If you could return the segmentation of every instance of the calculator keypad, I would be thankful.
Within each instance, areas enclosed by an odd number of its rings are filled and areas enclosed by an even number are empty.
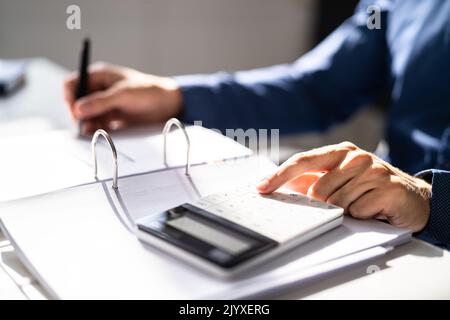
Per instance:
[[[323,202],[317,201],[300,194],[292,194],[277,192],[267,195],[260,195],[252,184],[227,192],[212,194],[202,198],[192,204],[218,216],[243,226],[278,242],[282,243],[294,238],[322,224],[330,221],[342,215],[343,209]]]

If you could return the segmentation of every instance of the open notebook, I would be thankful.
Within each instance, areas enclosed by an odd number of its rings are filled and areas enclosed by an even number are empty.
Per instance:
[[[143,244],[130,231],[130,223],[144,216],[156,213],[188,201],[241,184],[256,183],[261,178],[274,170],[274,164],[265,159],[257,157],[248,157],[204,165],[192,166],[189,177],[184,174],[184,168],[176,168],[119,178],[119,189],[113,191],[111,180],[84,185],[2,204],[0,208],[1,228],[19,254],[21,259],[52,297],[66,299],[186,299],[211,298],[240,298],[251,297],[284,288],[290,284],[301,285],[302,280],[322,276],[327,273],[355,262],[350,257],[359,255],[362,260],[385,252],[381,246],[393,246],[410,240],[411,233],[407,230],[399,229],[378,221],[358,221],[347,217],[341,226],[291,251],[282,257],[236,279],[222,280],[200,271],[154,248]],[[338,262],[330,267],[332,260]]]

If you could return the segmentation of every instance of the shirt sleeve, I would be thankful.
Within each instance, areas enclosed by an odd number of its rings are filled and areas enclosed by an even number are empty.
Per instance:
[[[450,250],[450,196],[449,198],[450,190],[450,171],[438,170],[433,169],[421,172],[415,175],[426,180],[432,184],[432,196],[430,202],[430,216],[426,227],[416,236],[426,241]]]
[[[190,123],[201,119],[204,126],[221,130],[228,128],[280,129],[280,134],[285,134],[309,131],[321,131],[338,122],[345,120],[361,106],[374,100],[386,83],[386,63],[387,55],[385,33],[389,3],[385,1],[379,2],[381,29],[370,29],[366,26],[369,15],[366,10],[373,1],[363,1],[359,5],[354,14],[327,38],[314,49],[293,63],[266,68],[232,73],[222,72],[210,75],[195,75],[174,77],[181,87],[184,103],[184,113],[181,120]],[[270,51],[270,38],[266,49]]]

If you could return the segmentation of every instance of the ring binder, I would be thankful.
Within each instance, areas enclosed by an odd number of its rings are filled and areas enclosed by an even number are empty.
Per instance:
[[[166,123],[163,130],[164,150],[164,163],[167,167],[168,166],[167,161],[167,135],[173,125],[177,126],[178,128],[182,130],[186,139],[187,147],[186,162],[185,171],[185,175],[189,176],[190,162],[190,140],[184,125],[177,119],[175,118],[170,118]]]
[[[97,175],[98,171],[97,158],[96,149],[96,145],[100,136],[104,137],[108,144],[112,153],[113,167],[113,182],[112,189],[118,189],[118,169],[117,152],[115,146],[111,137],[106,131],[102,129],[98,129],[94,134],[91,143],[91,147],[94,164],[94,175],[95,179],[98,179]]]

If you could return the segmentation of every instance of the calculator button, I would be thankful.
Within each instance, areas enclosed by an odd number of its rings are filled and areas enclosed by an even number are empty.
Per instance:
[[[202,209],[206,209],[210,207],[212,204],[202,199],[195,201],[194,204],[194,205]]]
[[[230,200],[221,203],[222,206],[231,210],[237,210],[240,206],[238,201],[235,200],[237,199],[228,199]]]
[[[216,204],[221,202],[226,201],[226,197],[225,199],[219,194],[212,194],[214,195],[210,195],[203,198],[201,199],[211,204]]]
[[[208,209],[210,212],[222,217],[225,216],[226,216],[227,209],[222,207],[218,205],[217,206],[213,206]]]
[[[216,215],[280,242],[284,242],[301,234],[320,224],[335,218],[342,209],[307,197],[300,194],[287,194],[278,192],[268,195],[261,195],[256,191],[254,186],[249,186],[223,193],[213,194],[198,200],[196,205]]]

